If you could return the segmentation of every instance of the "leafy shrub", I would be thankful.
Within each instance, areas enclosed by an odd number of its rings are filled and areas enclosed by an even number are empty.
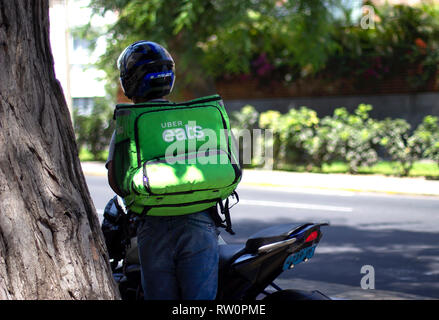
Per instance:
[[[305,141],[305,148],[310,157],[311,164],[321,170],[323,164],[334,161],[342,158],[338,151],[339,143],[339,130],[341,127],[341,123],[332,117],[327,116],[322,119],[316,127],[314,136],[311,137]]]
[[[259,113],[254,107],[250,105],[246,105],[239,111],[235,111],[231,113],[230,118],[231,125],[233,134],[236,137],[239,148],[239,158],[241,166],[246,167],[250,167],[254,165],[256,160],[254,159],[253,140],[254,130],[258,128]]]
[[[283,148],[281,133],[282,131],[282,114],[278,111],[270,110],[260,114],[259,121],[259,127],[265,131],[271,129],[272,137],[271,141],[265,141],[273,151],[273,168],[275,169],[279,168],[279,161]]]
[[[273,136],[273,153],[276,160],[274,166],[275,168],[279,168],[286,164],[299,163],[303,163],[307,162],[307,157],[306,142],[314,135],[315,127],[319,121],[316,112],[306,107],[302,107],[299,109],[290,109],[288,113],[282,114],[277,111],[268,111],[260,114],[259,127],[268,130],[272,130]]]
[[[347,162],[350,173],[357,173],[360,166],[370,166],[376,163],[378,159],[377,151],[379,139],[377,133],[379,130],[379,125],[376,120],[369,118],[369,111],[373,109],[371,105],[362,104],[351,114],[344,108],[337,108],[332,117],[325,117],[321,122],[312,141],[308,143],[309,148],[308,150],[314,162],[320,167],[325,162],[341,159]]]
[[[113,113],[113,109],[104,98],[95,98],[93,106],[90,113],[86,114],[82,114],[77,110],[73,110],[73,117],[74,127],[78,149],[86,148],[93,156],[94,160],[103,160],[103,153],[108,147],[114,127],[112,119]]]
[[[273,148],[274,163],[273,168],[278,169],[305,164],[308,171],[311,167],[316,167],[321,170],[323,164],[339,161],[345,162],[350,173],[358,173],[360,167],[371,167],[379,161],[378,152],[379,148],[383,148],[393,161],[399,164],[399,175],[408,176],[415,162],[424,158],[431,159],[439,163],[439,117],[426,116],[422,123],[412,132],[410,125],[403,119],[387,119],[380,121],[370,118],[369,114],[372,109],[372,105],[360,104],[352,114],[345,108],[335,108],[333,115],[319,119],[316,112],[306,107],[291,110],[284,114],[274,110],[270,110],[259,114],[254,107],[247,105],[241,111],[233,113],[231,118],[236,128],[251,130],[256,129],[271,130],[273,139],[269,142]],[[254,166],[259,163],[252,152],[250,163]],[[249,144],[262,142],[247,138],[243,140]],[[243,147],[252,149],[252,145]]]
[[[404,119],[390,119],[388,118],[381,122],[382,127],[380,144],[385,147],[386,152],[391,156],[392,160],[399,162],[402,171],[399,175],[408,176],[413,165],[417,161],[422,158],[422,140],[418,134],[410,135],[411,127]]]
[[[416,130],[415,135],[422,145],[423,152],[423,156],[428,159],[434,160],[439,166],[439,118],[434,116],[426,116]]]
[[[306,147],[306,142],[314,136],[315,128],[319,121],[319,119],[316,112],[306,107],[302,107],[299,109],[290,109],[282,118],[281,137],[284,147],[283,160],[287,163],[303,163],[307,162],[308,155]]]

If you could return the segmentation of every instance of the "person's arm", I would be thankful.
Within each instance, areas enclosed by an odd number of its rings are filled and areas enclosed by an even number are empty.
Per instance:
[[[115,139],[115,132],[113,132],[109,147],[109,152],[107,161],[105,165],[108,171],[107,174],[108,178],[108,182],[113,191],[118,195],[122,197],[122,193],[117,186],[113,172],[114,172],[114,161]]]
[[[113,162],[111,159],[108,163],[107,161],[108,177],[108,182],[113,191],[118,195],[122,197],[123,195],[123,194],[119,189],[115,181],[115,178],[113,174],[113,170],[114,170],[113,166]]]

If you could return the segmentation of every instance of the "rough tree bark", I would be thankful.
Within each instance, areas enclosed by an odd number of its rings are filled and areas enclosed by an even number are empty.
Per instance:
[[[108,256],[96,213],[81,168],[69,113],[61,87],[55,76],[49,40],[49,9],[48,0],[0,0],[0,299],[114,299],[120,297],[112,278],[108,260]]]

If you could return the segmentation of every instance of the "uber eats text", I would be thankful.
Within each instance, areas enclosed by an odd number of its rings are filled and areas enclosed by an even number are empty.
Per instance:
[[[273,132],[270,130],[253,129],[255,130],[240,130],[234,134],[231,129],[213,130],[209,128],[205,128],[193,121],[184,122],[179,120],[175,120],[160,123],[162,130],[161,136],[164,142],[169,143],[165,153],[166,162],[172,164],[176,163],[225,164],[236,164],[240,163],[246,165],[252,163],[252,159],[258,158],[260,164],[263,164],[265,168],[270,168],[273,164],[273,145],[271,142],[273,138]],[[183,154],[193,153],[192,157],[182,157]]]

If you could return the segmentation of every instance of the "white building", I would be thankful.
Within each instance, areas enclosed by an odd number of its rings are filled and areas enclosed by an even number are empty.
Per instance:
[[[101,80],[104,76],[103,72],[92,66],[105,48],[105,39],[98,39],[96,50],[92,53],[88,50],[90,44],[87,40],[72,37],[71,29],[86,24],[90,21],[93,26],[103,26],[105,22],[113,22],[115,17],[109,14],[104,17],[93,17],[91,20],[91,10],[87,7],[89,0],[50,0],[49,19],[50,17],[50,37],[52,52],[55,63],[55,73],[63,88],[67,103],[70,109],[77,108],[82,112],[87,112],[93,104],[93,97],[105,97],[105,82]]]

